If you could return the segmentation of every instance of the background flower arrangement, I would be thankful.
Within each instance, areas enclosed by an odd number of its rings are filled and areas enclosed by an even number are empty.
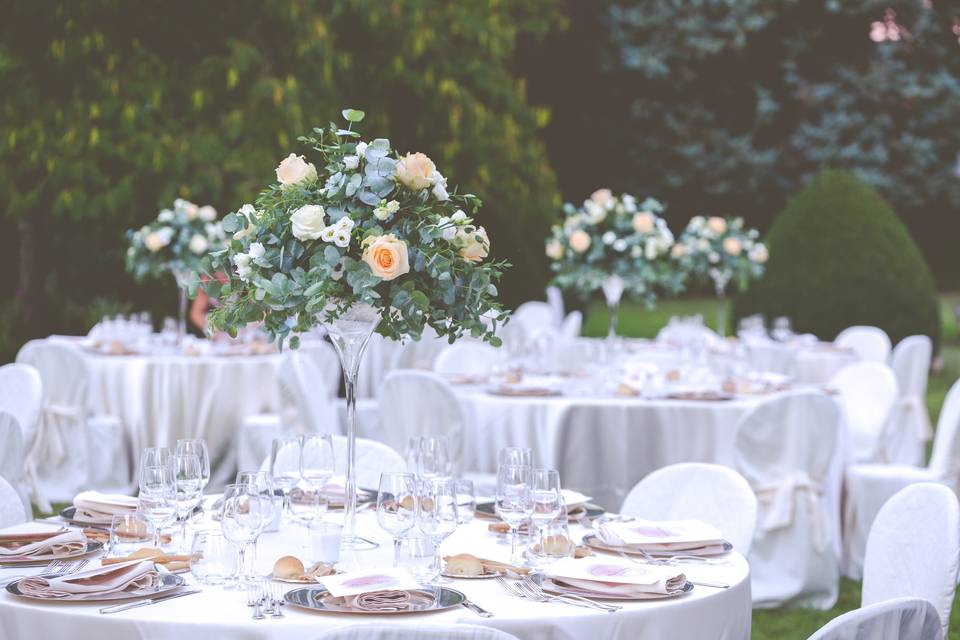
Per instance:
[[[447,180],[424,153],[396,155],[387,139],[362,140],[352,126],[364,118],[364,112],[346,108],[342,114],[349,124],[345,129],[332,124],[300,139],[320,155],[318,165],[292,153],[276,168],[277,181],[261,193],[256,202],[224,217],[223,227],[232,237],[225,250],[213,252],[202,268],[209,273],[220,271],[231,275],[226,285],[212,278],[205,286],[210,295],[221,299],[221,305],[210,316],[210,326],[233,333],[250,322],[261,322],[272,339],[286,340],[296,348],[297,334],[339,317],[354,305],[372,305],[381,315],[377,331],[389,338],[419,337],[427,325],[452,341],[466,334],[500,345],[493,331],[507,316],[497,301],[497,283],[508,264],[502,261],[484,262],[491,246],[486,231],[472,219],[482,203],[475,195],[448,191]]]
[[[684,274],[671,260],[671,248],[674,244],[674,237],[661,215],[665,206],[651,197],[640,202],[628,193],[616,198],[607,188],[594,192],[581,208],[565,205],[563,222],[553,227],[546,244],[546,253],[551,261],[551,269],[556,273],[553,283],[584,298],[601,287],[610,276],[617,276],[622,280],[624,291],[642,298],[649,305],[653,304],[659,292],[676,293],[683,289]]]
[[[220,224],[216,222],[217,212],[211,205],[200,206],[183,199],[176,199],[172,209],[162,209],[154,221],[137,230],[128,231],[129,246],[126,255],[126,265],[129,272],[139,281],[147,277],[158,277],[166,273],[185,274],[199,267],[204,256],[211,250],[221,249],[225,241],[225,234]]]
[[[732,218],[695,216],[690,221],[672,251],[672,256],[680,262],[693,278],[705,283],[710,281],[714,286],[717,295],[722,295],[731,279],[741,291],[748,289],[750,281],[761,277],[769,255],[765,245],[757,241],[758,230],[745,228],[743,219],[739,217]]]

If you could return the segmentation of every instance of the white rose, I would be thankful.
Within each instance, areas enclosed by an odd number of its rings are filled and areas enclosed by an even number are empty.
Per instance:
[[[769,252],[765,245],[761,243],[757,243],[751,250],[749,256],[750,260],[756,263],[761,264],[766,263],[769,258]]]
[[[395,200],[391,200],[386,204],[386,209],[389,214],[394,214],[399,210],[400,206],[399,202]]]
[[[162,223],[167,223],[172,221],[174,217],[174,212],[168,209],[164,209],[158,214],[157,220]]]
[[[210,222],[216,219],[217,215],[216,211],[213,207],[209,205],[204,206],[199,208],[199,216],[203,221]]]
[[[209,244],[206,238],[201,235],[197,234],[192,236],[188,244],[189,250],[195,254],[200,255],[206,252]]]
[[[233,260],[237,270],[237,275],[243,280],[247,280],[252,272],[252,269],[250,265],[251,261],[251,257],[245,253],[235,254]]]
[[[335,236],[337,232],[337,228],[333,225],[324,228],[320,236],[321,240],[325,242],[334,242]]]
[[[325,211],[323,207],[318,205],[304,205],[295,211],[291,217],[293,236],[300,240],[314,240],[319,238],[325,227]]]
[[[625,251],[627,247],[626,241],[622,239],[616,239],[612,245],[613,249],[619,252]]]
[[[344,165],[347,170],[356,170],[359,165],[359,157],[356,155],[348,155],[343,158],[344,162]]]
[[[718,263],[720,260],[720,256],[717,252],[711,251],[708,256],[708,259],[710,263]]]
[[[637,208],[635,199],[632,195],[626,194],[622,196],[622,200],[623,208],[627,213],[632,213],[636,211]]]
[[[348,216],[343,216],[336,222],[334,226],[339,230],[343,230],[349,232],[354,228],[355,224],[353,220]]]
[[[265,248],[263,244],[259,242],[255,242],[250,244],[248,251],[250,258],[254,259],[258,259],[264,256],[265,252]]]
[[[611,245],[616,239],[616,234],[612,231],[607,231],[602,235],[602,239],[603,243],[607,245]]]
[[[155,253],[157,252],[169,244],[170,240],[169,235],[161,233],[160,231],[156,231],[147,234],[144,239],[144,244],[148,250]]]
[[[345,248],[349,246],[351,238],[350,231],[343,229],[337,229],[334,235],[334,242],[337,247]]]
[[[656,241],[652,239],[647,239],[644,250],[645,258],[648,260],[653,260],[657,257],[658,253],[658,249]]]
[[[437,200],[442,202],[448,200],[449,196],[446,189],[446,184],[447,182],[445,177],[437,171],[433,171],[430,177],[433,183],[432,193]]]
[[[381,221],[385,221],[392,215],[387,208],[383,207],[376,207],[373,212],[374,217]]]
[[[255,220],[259,218],[259,214],[255,208],[253,204],[245,204],[239,209],[238,213],[243,215],[250,220]]]
[[[291,187],[301,183],[317,181],[317,171],[313,164],[306,162],[305,158],[292,153],[280,163],[276,170],[276,178],[283,188]]]
[[[553,239],[547,243],[545,250],[547,256],[554,260],[561,260],[564,255],[564,246],[558,239]]]
[[[708,251],[710,246],[708,241],[705,239],[699,239],[697,242],[697,249],[702,252]]]
[[[457,232],[457,228],[450,218],[446,217],[443,217],[438,221],[437,226],[441,228],[441,234],[445,241],[452,241],[456,236]]]
[[[368,144],[364,142],[358,142],[356,146],[356,155],[361,158],[365,156],[365,152],[368,146]]]

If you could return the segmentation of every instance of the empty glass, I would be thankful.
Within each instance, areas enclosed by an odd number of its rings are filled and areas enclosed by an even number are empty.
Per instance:
[[[399,547],[399,565],[409,571],[412,576],[420,582],[429,582],[434,576],[434,567],[436,551],[432,540],[413,529],[410,534],[401,539]]]
[[[269,528],[276,516],[275,509],[275,499],[273,481],[269,471],[241,471],[236,474],[235,479],[235,484],[248,486],[255,492],[261,496],[270,505],[270,519],[264,523],[261,532]]]
[[[331,435],[312,434],[302,436],[300,455],[300,474],[302,479],[315,494],[316,504],[316,518],[322,517],[324,504],[323,495],[324,488],[335,471],[335,457],[332,439]]]
[[[435,548],[434,561],[434,573],[437,582],[448,582],[440,576],[440,548],[444,540],[455,531],[458,524],[457,511],[457,499],[454,481],[450,478],[437,477],[421,481],[420,492],[420,506],[418,518],[419,529],[433,542]]]
[[[210,476],[210,465],[208,449],[204,439],[197,438],[195,439],[177,439],[174,455],[196,455],[200,462],[201,468],[202,482],[201,491],[206,487],[209,482]]]
[[[154,542],[155,534],[155,526],[141,513],[129,513],[120,515],[113,515],[110,527],[108,552],[111,557],[124,557]]]
[[[535,542],[531,550],[531,554],[538,563],[547,564],[555,560],[567,557],[573,553],[575,545],[569,534],[569,528],[565,518],[560,517],[539,527]]]
[[[236,573],[236,555],[234,550],[223,535],[222,531],[214,530],[202,530],[195,533],[191,547],[189,564],[191,574],[201,583],[207,585],[219,585],[225,582]]]
[[[524,465],[532,468],[532,449],[523,447],[503,447],[498,453],[498,466],[503,465]]]
[[[292,513],[290,501],[290,493],[297,485],[300,479],[300,458],[301,442],[299,437],[273,439],[270,460],[270,472],[275,488],[280,489],[283,494],[284,503],[283,508],[286,515],[292,518]]]
[[[392,535],[394,539],[394,567],[399,566],[399,548],[401,536],[412,528],[416,523],[418,506],[417,495],[417,482],[413,473],[384,473],[381,474],[377,499],[377,521],[380,527]]]
[[[408,470],[416,473],[420,479],[427,479],[437,477],[448,477],[452,475],[453,462],[449,440],[446,436],[423,436],[411,439],[408,454]]]
[[[154,525],[154,547],[160,547],[160,536],[162,527],[171,524],[177,515],[177,504],[175,484],[172,467],[168,464],[162,465],[142,467],[140,473],[138,503],[138,512]]]
[[[173,470],[175,494],[177,510],[177,516],[181,526],[181,549],[186,550],[187,546],[186,529],[187,523],[192,512],[201,503],[203,482],[201,462],[197,455],[190,454],[173,456],[170,463]]]
[[[238,584],[251,584],[255,579],[252,566],[247,561],[250,556],[249,551],[255,542],[263,526],[263,520],[270,518],[269,507],[258,493],[247,485],[230,484],[225,487],[221,515],[221,528],[225,538],[236,546],[239,554],[238,571]]]
[[[336,564],[339,560],[339,552],[342,536],[342,524],[317,519],[307,525],[311,545],[312,557],[313,562],[322,562],[326,564]]]
[[[140,468],[165,465],[169,464],[171,453],[170,449],[166,447],[147,447],[142,450],[140,458]]]
[[[564,510],[564,504],[561,491],[559,471],[550,469],[535,469],[532,474],[534,507],[531,519],[534,525],[538,527],[545,525],[558,517]]]
[[[455,486],[457,498],[458,523],[462,524],[471,523],[475,516],[476,506],[476,501],[474,485],[471,480],[460,479],[455,481]]]
[[[527,465],[513,465],[507,464],[499,466],[497,481],[497,492],[495,506],[496,511],[499,517],[510,526],[511,534],[511,562],[517,565],[524,564],[518,549],[518,531],[520,526],[531,518],[534,508],[532,485],[531,468]]]

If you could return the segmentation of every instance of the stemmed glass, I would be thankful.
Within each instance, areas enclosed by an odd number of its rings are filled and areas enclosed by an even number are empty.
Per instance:
[[[456,530],[458,524],[457,509],[457,499],[455,483],[450,477],[435,477],[421,482],[420,501],[420,507],[418,521],[420,531],[429,538],[434,545],[434,574],[436,578],[434,583],[444,583],[449,581],[442,578],[440,574],[440,547],[443,541]]]
[[[523,447],[502,447],[498,453],[498,466],[507,465],[524,465],[532,468],[532,449]]]
[[[202,486],[203,486],[201,461],[196,455],[189,454],[185,455],[174,455],[171,459],[170,465],[173,473],[177,515],[181,530],[181,547],[182,551],[187,548],[186,533],[187,522],[192,511],[202,501]]]
[[[248,485],[229,484],[225,487],[221,517],[221,528],[225,538],[236,546],[239,554],[238,575],[238,585],[251,584],[254,580],[253,567],[248,564],[248,549],[254,545],[263,525],[263,520],[269,518],[269,511],[261,495]]]
[[[200,438],[192,439],[177,439],[174,455],[193,455],[197,456],[200,462],[202,479],[201,488],[201,493],[209,483],[211,473],[208,449],[205,440]]]
[[[544,528],[559,517],[564,511],[564,502],[561,491],[559,471],[551,469],[534,469],[532,473],[532,489],[534,506],[531,518],[532,523],[535,528],[535,539],[539,542],[542,549],[544,544],[543,533]]]
[[[270,510],[270,519],[263,526],[263,531],[267,528],[273,520],[276,514],[275,503],[274,505],[275,496],[273,479],[268,471],[257,470],[259,471],[241,471],[236,474],[235,480],[235,484],[248,486],[265,500],[269,502]]]
[[[140,468],[156,466],[162,466],[170,463],[171,453],[168,447],[147,447],[142,450],[140,458]]]
[[[450,449],[449,439],[444,436],[421,436],[411,438],[409,442],[407,461],[409,471],[416,473],[419,479],[427,479],[435,477],[448,477],[452,475],[452,460]]]
[[[141,467],[139,481],[138,510],[154,527],[154,547],[160,548],[161,527],[171,523],[176,516],[177,512],[176,488],[172,467],[168,464]]]
[[[394,539],[394,567],[399,566],[399,552],[402,535],[411,529],[416,523],[418,509],[417,502],[417,482],[413,473],[391,473],[381,474],[377,499],[377,521],[380,527],[392,535]]]
[[[499,517],[510,526],[511,534],[511,562],[516,565],[520,565],[524,562],[518,553],[518,529],[525,522],[531,518],[534,508],[531,467],[527,465],[503,464],[498,469],[495,509]]]
[[[332,439],[331,435],[312,434],[302,436],[300,456],[300,475],[302,479],[315,494],[317,502],[316,518],[321,519],[324,505],[323,491],[330,478],[335,474],[335,457]]]
[[[290,493],[297,485],[300,479],[301,438],[296,437],[274,439],[272,443],[270,461],[270,472],[274,486],[283,492],[283,511],[287,518],[292,518],[292,511],[290,501]]]

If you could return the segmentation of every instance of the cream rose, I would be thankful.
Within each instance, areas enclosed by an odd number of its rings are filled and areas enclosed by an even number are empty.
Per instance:
[[[408,252],[406,243],[398,239],[392,234],[387,234],[374,238],[370,238],[365,241],[365,247],[361,258],[370,268],[373,274],[385,281],[389,281],[409,272]]]
[[[556,240],[552,240],[547,243],[545,251],[548,257],[554,260],[562,260],[564,253],[564,248],[562,243]]]
[[[590,200],[600,205],[604,205],[614,198],[610,189],[599,189],[590,194]]]
[[[741,241],[735,237],[729,237],[723,240],[723,248],[726,253],[732,256],[739,256],[743,250]]]
[[[432,177],[437,168],[426,154],[418,153],[409,154],[400,160],[396,166],[396,177],[403,185],[413,191],[418,191],[430,187],[433,183]]]
[[[635,214],[632,220],[632,225],[635,231],[642,234],[649,234],[654,230],[655,224],[655,220],[652,213],[644,211]]]
[[[197,234],[192,236],[188,246],[191,252],[195,254],[200,255],[206,252],[208,247],[208,241],[204,236]]]
[[[686,253],[686,249],[685,245],[679,244],[675,244],[671,249],[671,256],[674,258],[678,258],[683,257]]]
[[[460,256],[469,261],[480,261],[488,255],[490,243],[488,236],[483,226],[475,228],[468,226],[458,230],[456,237],[460,247]]]
[[[768,250],[764,244],[758,243],[751,249],[749,257],[754,262],[761,264],[766,263],[769,258],[769,254]]]
[[[588,250],[591,244],[591,238],[589,234],[583,230],[579,229],[570,234],[569,245],[576,253],[583,253]]]
[[[291,187],[304,182],[314,182],[317,178],[317,172],[315,166],[311,163],[306,162],[305,158],[291,153],[288,157],[281,161],[276,170],[276,176],[278,181],[284,188]]]
[[[146,235],[144,239],[144,244],[148,250],[155,253],[169,244],[170,238],[168,234],[165,234],[159,231],[153,232]]]
[[[325,218],[325,211],[323,207],[318,205],[304,205],[295,211],[291,216],[292,228],[292,232],[295,237],[300,240],[315,240],[319,238],[326,226],[324,222]]]
[[[200,219],[206,222],[211,222],[216,219],[217,215],[215,208],[209,205],[205,205],[199,208],[199,215]]]
[[[709,217],[706,223],[708,228],[715,234],[717,235],[725,233],[727,228],[727,222],[721,217],[717,216]]]

